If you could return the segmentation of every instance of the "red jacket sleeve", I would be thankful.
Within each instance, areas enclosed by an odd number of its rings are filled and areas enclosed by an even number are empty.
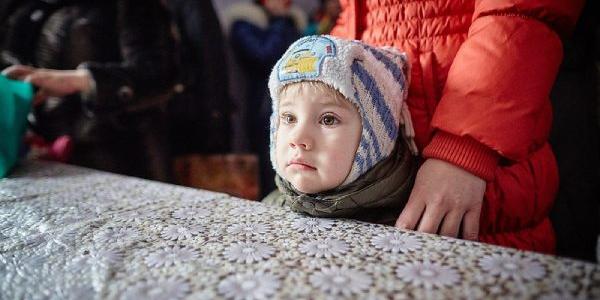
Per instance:
[[[562,59],[562,45],[560,37],[570,32],[583,5],[582,0],[506,0],[500,1],[478,0],[475,5],[473,20],[469,30],[468,37],[459,50],[450,69],[444,90],[431,124],[437,131],[429,145],[424,150],[424,156],[446,160],[488,180],[492,179],[499,156],[514,160],[520,160],[542,145],[547,139],[551,121],[551,110],[549,95]]]

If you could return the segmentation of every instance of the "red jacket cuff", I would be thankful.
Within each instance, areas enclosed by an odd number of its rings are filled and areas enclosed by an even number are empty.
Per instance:
[[[494,177],[494,173],[497,166],[500,155],[495,152],[491,149],[472,138],[467,136],[462,137],[447,133],[439,130],[434,136],[430,143],[423,149],[423,157],[444,160],[464,169],[473,174],[487,181],[491,181]]]

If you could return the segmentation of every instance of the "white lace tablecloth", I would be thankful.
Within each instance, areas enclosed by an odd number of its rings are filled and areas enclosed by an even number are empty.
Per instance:
[[[60,164],[26,161],[7,179],[0,179],[0,299],[209,299],[220,298],[241,299],[282,298],[289,299],[310,298],[412,299],[473,298],[600,299],[600,265],[412,232],[403,232],[390,227],[337,219],[317,219],[303,216],[282,208],[271,207],[222,194],[170,185]]]

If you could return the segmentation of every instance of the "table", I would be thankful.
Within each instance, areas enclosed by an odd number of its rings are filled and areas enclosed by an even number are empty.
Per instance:
[[[218,298],[241,299],[281,298],[290,299],[353,298],[370,299],[473,298],[600,299],[600,266],[585,262],[396,229],[391,227],[340,219],[318,219],[304,216],[279,207],[272,207],[222,194],[139,179],[61,164],[26,160],[8,178],[0,180],[0,299],[211,299]]]

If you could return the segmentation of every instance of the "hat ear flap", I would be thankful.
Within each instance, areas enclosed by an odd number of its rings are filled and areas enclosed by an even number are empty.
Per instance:
[[[414,139],[415,135],[410,113],[406,100],[408,96],[408,90],[410,83],[410,67],[406,54],[388,46],[381,49],[376,49],[368,46],[364,46],[371,55],[365,55],[365,59],[367,60],[366,67],[373,69],[372,71],[377,77],[376,81],[381,85],[384,91],[386,100],[389,106],[394,108],[393,112],[395,120],[404,128],[401,132],[407,143],[411,151],[415,155],[419,154]]]

